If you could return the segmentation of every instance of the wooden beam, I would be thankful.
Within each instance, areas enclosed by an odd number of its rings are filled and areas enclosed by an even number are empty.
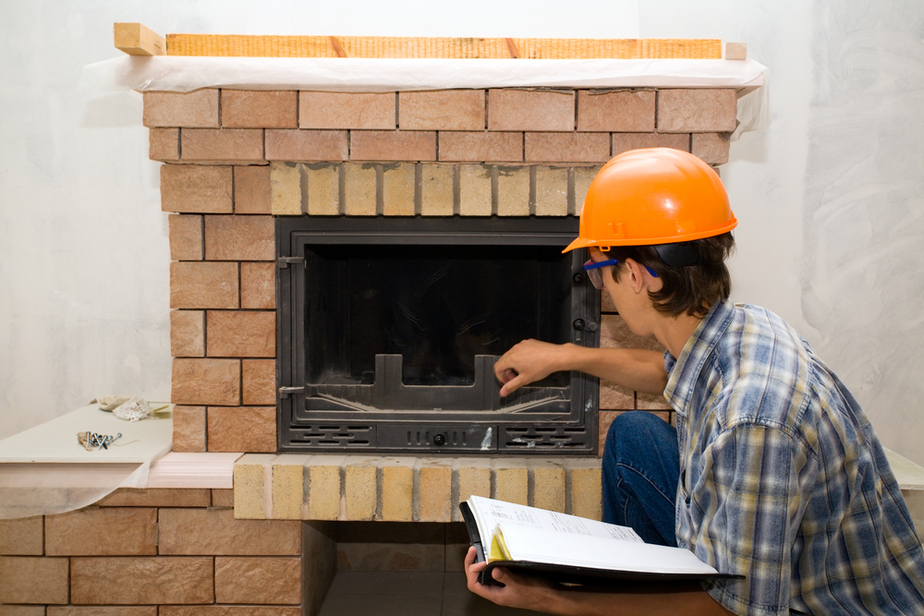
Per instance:
[[[144,56],[167,55],[167,47],[165,39],[140,23],[114,23],[114,46],[128,55]]]

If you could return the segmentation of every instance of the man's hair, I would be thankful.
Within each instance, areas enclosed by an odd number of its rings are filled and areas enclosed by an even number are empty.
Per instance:
[[[705,316],[713,305],[727,299],[731,290],[731,278],[724,262],[734,249],[734,241],[731,233],[725,233],[717,236],[686,242],[684,248],[694,249],[699,256],[699,263],[695,265],[676,266],[665,263],[654,246],[614,246],[605,254],[620,261],[614,269],[613,275],[617,280],[623,269],[625,259],[630,258],[656,272],[662,281],[662,290],[648,293],[656,310],[662,314],[673,317],[685,314],[701,318]]]

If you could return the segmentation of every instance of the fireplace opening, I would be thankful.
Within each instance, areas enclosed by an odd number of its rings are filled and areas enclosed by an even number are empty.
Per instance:
[[[279,451],[345,450],[519,453],[530,452],[595,453],[597,382],[582,374],[557,373],[501,399],[493,370],[496,359],[520,340],[534,338],[555,343],[597,344],[599,295],[582,273],[585,254],[560,252],[577,233],[576,219],[433,218],[395,219],[321,218],[277,218],[279,317]]]

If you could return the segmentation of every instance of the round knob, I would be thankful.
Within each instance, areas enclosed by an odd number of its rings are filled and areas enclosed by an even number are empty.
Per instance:
[[[433,444],[437,446],[441,446],[445,444],[446,440],[444,435],[442,434],[436,434],[433,439]]]
[[[583,284],[583,283],[585,279],[585,274],[582,272],[578,272],[573,275],[573,282],[576,284]]]
[[[585,327],[585,323],[584,319],[578,318],[573,321],[573,328],[578,331],[582,331]]]

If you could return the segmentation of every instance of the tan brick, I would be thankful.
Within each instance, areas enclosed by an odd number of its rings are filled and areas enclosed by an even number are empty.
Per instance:
[[[46,616],[46,606],[42,605],[0,605],[0,616]],[[53,610],[60,609],[49,605],[48,614],[53,614],[61,616],[61,613]],[[152,615],[150,616],[156,616],[156,613]],[[67,608],[59,608],[62,609],[69,609]]]
[[[272,481],[271,485],[272,501],[272,519],[301,520],[304,516],[306,506],[305,497],[305,464],[312,456],[288,454],[277,458],[272,466]],[[269,551],[262,554],[270,554]]]
[[[344,182],[343,201],[343,213],[349,216],[374,216],[377,212],[377,173],[374,164],[345,163],[343,167]]]
[[[266,134],[266,160],[289,161],[337,161],[348,160],[348,137],[346,131],[302,130],[296,129],[290,130],[267,129]]]
[[[212,603],[214,599],[212,580],[213,572],[213,558],[169,557],[142,557],[120,558],[110,557],[106,558],[72,558],[71,603],[88,605],[103,604],[130,604],[141,605],[164,604],[191,604]]]
[[[381,463],[380,469],[382,480],[381,507],[381,518],[385,521],[411,521],[413,517],[413,479],[415,458],[385,458]]]
[[[171,162],[178,161],[180,156],[180,143],[179,136],[181,131],[177,128],[151,128],[149,136],[149,158],[156,161]]]
[[[691,152],[706,162],[711,165],[718,165],[728,162],[729,156],[729,134],[725,133],[696,133],[691,135]]]
[[[206,489],[140,489],[120,488],[100,501],[97,505],[104,506],[135,507],[207,507],[210,503],[210,491]]]
[[[307,501],[308,519],[315,520],[337,520],[340,514],[341,488],[340,468],[345,461],[345,456],[318,456],[312,459],[308,472],[308,488]]]
[[[207,408],[208,429],[208,451],[243,452],[276,452],[276,428],[275,407],[219,407],[211,406]]]
[[[192,358],[177,358],[173,360],[171,401],[175,404],[186,405],[235,405],[240,403],[240,360],[234,359]]]
[[[612,151],[613,157],[629,150],[659,147],[665,147],[690,152],[690,134],[644,133],[612,133]]]
[[[0,604],[68,604],[68,588],[69,560],[65,558],[48,558],[25,556],[1,556],[0,561],[0,592]]]
[[[170,312],[171,354],[175,357],[205,357],[205,312],[198,310],[175,310]]]
[[[411,216],[415,215],[416,191],[416,165],[412,163],[383,164],[382,184],[383,204],[383,215],[388,216]]]
[[[214,167],[187,165],[162,165],[160,178],[162,210],[167,212],[190,213],[231,213],[233,209],[233,177],[231,167],[216,166]]]
[[[212,605],[208,606],[159,606],[159,616],[302,616],[302,608],[297,606],[288,607],[278,606],[237,606]],[[307,613],[318,613],[315,611]]]
[[[271,468],[271,463],[278,456],[261,454],[248,454],[239,459],[234,465],[233,474],[234,488],[233,492],[234,514],[236,519],[265,519],[267,515],[266,506],[266,491],[272,478],[267,476],[267,470]]]
[[[726,89],[663,89],[658,92],[657,128],[659,132],[676,133],[719,132],[732,132],[737,126],[737,96],[734,88]]]
[[[493,132],[479,131],[477,132],[452,132],[440,133],[439,150],[439,161],[444,162],[519,162],[523,160],[523,133],[517,132]]]
[[[217,128],[219,124],[219,91],[215,89],[203,89],[188,93],[154,92],[144,92],[143,97],[144,102],[143,119],[143,125],[149,127],[190,127]]]
[[[238,264],[229,262],[175,262],[170,264],[170,307],[174,309],[202,309],[206,308],[227,309],[235,309],[239,307],[239,285]]]
[[[569,213],[573,215],[579,215],[585,198],[590,185],[601,167],[594,166],[592,167],[574,167],[574,210]]]
[[[360,161],[435,161],[437,152],[436,139],[436,131],[370,131],[353,131],[350,135],[350,159]]]
[[[568,198],[568,169],[542,166],[536,168],[535,212],[536,216],[565,216],[569,215]]]
[[[299,127],[305,129],[380,129],[389,130],[395,128],[395,104],[396,96],[394,92],[378,93],[352,93],[312,92],[302,91],[299,96]]]
[[[204,250],[203,243],[202,216],[196,215],[180,215],[168,215],[170,252],[170,258],[177,261],[184,260],[197,261],[203,259]]]
[[[302,165],[294,163],[272,162],[270,166],[271,207],[273,215],[282,216],[296,216],[306,213],[303,202],[302,185],[301,179],[302,175]]]
[[[180,556],[212,555],[281,556],[301,554],[301,523],[293,520],[236,520],[232,509],[177,509],[160,510],[158,521],[160,554]]]
[[[515,131],[573,131],[575,127],[574,92],[537,91],[504,89],[493,89],[488,91],[488,130]]]
[[[605,315],[601,317],[600,344],[601,348],[637,348],[663,352],[665,348],[652,338],[644,338],[633,334],[620,316],[616,315]],[[605,379],[601,379],[600,388],[601,408],[612,409],[630,409],[634,407],[635,393],[625,388],[620,387]]]
[[[600,409],[613,410],[626,410],[635,408],[635,392],[628,388],[617,385],[611,381],[603,379],[600,382],[600,388],[599,395],[600,399],[599,404]]]
[[[530,212],[530,168],[526,166],[509,167],[497,166],[497,216],[528,216]]]
[[[243,128],[297,128],[298,122],[297,93],[293,91],[261,91],[224,89],[221,93],[221,123],[222,127]]]
[[[443,90],[436,91],[402,92],[398,93],[399,109],[399,126],[404,130],[425,130],[462,131],[481,130],[485,128],[485,90]]]
[[[660,410],[669,411],[673,410],[669,403],[665,399],[662,394],[647,394],[640,392],[636,392],[636,408],[640,410]]]
[[[530,162],[574,162],[578,163],[587,162],[606,162],[610,157],[610,136],[606,133],[544,133],[534,132],[525,134],[525,161]]]
[[[452,216],[454,212],[454,167],[446,165],[424,164],[421,168],[421,216]]]
[[[270,165],[260,166],[239,166],[233,168],[234,182],[234,213],[239,214],[272,214],[271,194]]]
[[[47,616],[157,616],[158,612],[158,606],[143,607],[139,606],[65,606],[59,607],[49,606]],[[0,615],[4,614],[0,611]]]
[[[490,216],[493,208],[492,197],[493,192],[492,183],[493,172],[491,167],[483,165],[459,165],[459,208],[461,216]]]
[[[570,469],[571,487],[571,499],[570,508],[571,514],[595,520],[602,521],[602,503],[601,470],[599,466],[589,466],[585,468],[574,468]]]
[[[275,263],[253,263],[245,262],[240,264],[241,309],[261,309],[270,310],[275,309]]]
[[[340,188],[341,164],[320,164],[316,165],[300,165],[300,185],[307,184],[307,194],[302,194],[301,210],[313,216],[339,215],[341,213]]]
[[[181,159],[185,162],[220,163],[265,163],[264,150],[264,129],[246,129],[230,128],[216,129],[194,128],[182,128],[181,133]]]
[[[566,473],[564,468],[555,463],[542,460],[530,460],[528,464],[528,470],[532,477],[532,495],[533,501],[531,505],[538,508],[564,513],[566,505],[565,492],[565,481]]]
[[[276,403],[275,367],[275,360],[245,359],[242,362],[242,392],[244,405],[272,405]]]
[[[43,518],[39,516],[25,518],[0,520],[0,555],[43,555]]]
[[[206,216],[204,221],[205,255],[206,260],[215,261],[272,261],[275,257],[274,223],[272,216]]]
[[[370,456],[351,456],[345,466],[344,478],[345,508],[345,519],[355,521],[369,521],[375,519],[377,503],[377,471],[376,464],[379,458]]]
[[[206,406],[175,406],[173,410],[173,452],[206,452]]]
[[[225,507],[234,508],[234,489],[211,489],[211,503],[213,507]]]
[[[459,459],[459,463],[455,471],[458,488],[458,503],[465,501],[472,495],[491,497],[491,460],[485,459],[466,458]],[[453,520],[459,522],[462,518],[457,503],[455,503],[453,514]]]
[[[215,561],[215,600],[220,603],[232,603],[255,604],[265,603],[276,604],[301,604],[301,559],[288,557],[265,557],[261,558],[235,557],[217,557]]]
[[[104,508],[91,508],[45,517],[45,536],[46,554],[50,556],[107,556],[118,555],[131,556],[152,555],[157,553],[155,533],[157,518],[157,510],[153,508],[125,508],[108,507]]]
[[[521,460],[507,460],[497,459],[494,464],[495,480],[495,498],[497,499],[524,505],[528,505],[528,470],[525,463]]]
[[[421,460],[419,472],[419,520],[425,522],[451,522],[453,508],[452,495],[452,468],[449,463],[432,460]]]
[[[587,91],[578,91],[577,131],[626,132],[652,132],[655,128],[656,93],[652,90],[628,90],[615,92],[595,93]]]

